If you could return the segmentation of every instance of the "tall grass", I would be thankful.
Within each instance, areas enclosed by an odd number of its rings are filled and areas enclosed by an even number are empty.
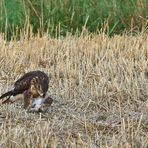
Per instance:
[[[80,32],[84,29],[86,29],[90,32],[96,32],[104,27],[106,32],[110,35],[124,32],[126,30],[138,31],[147,26],[147,20],[148,0],[115,0],[111,1],[103,0],[60,0],[17,0],[1,0],[0,5],[0,31],[5,32],[8,39],[14,34],[14,31],[18,33],[18,30],[23,28],[24,29],[28,23],[32,25],[32,29],[34,33],[40,32],[41,36],[45,32],[47,32],[54,36],[58,35],[56,34],[64,35],[68,32],[75,34],[75,32]]]

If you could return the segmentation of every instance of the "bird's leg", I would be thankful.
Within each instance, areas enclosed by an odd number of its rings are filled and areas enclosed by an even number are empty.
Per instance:
[[[32,104],[32,96],[30,92],[29,91],[25,91],[24,94],[24,109],[28,109]]]

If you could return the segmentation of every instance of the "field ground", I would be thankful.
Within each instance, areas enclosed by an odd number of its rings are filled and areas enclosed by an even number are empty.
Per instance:
[[[52,109],[50,113],[40,114],[27,113],[21,108],[21,104],[17,103],[9,105],[0,105],[0,147],[4,148],[13,147],[17,148],[26,147],[30,148],[35,147],[65,147],[89,147],[93,148],[98,147],[103,147],[142,148],[148,148],[148,60],[148,35],[143,33],[136,36],[119,35],[110,38],[103,33],[99,35],[89,35],[77,37],[73,36],[69,36],[59,39],[52,39],[45,36],[41,38],[37,37],[32,37],[28,40],[22,37],[19,41],[12,41],[8,43],[0,36],[0,94],[4,93],[11,85],[18,78],[24,73],[36,69],[44,70],[47,74],[51,74],[52,77],[49,88],[49,92],[54,100],[52,105]]]

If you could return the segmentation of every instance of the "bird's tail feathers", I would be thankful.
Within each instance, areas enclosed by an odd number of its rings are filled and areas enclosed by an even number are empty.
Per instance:
[[[10,91],[9,91],[4,94],[0,96],[0,99],[5,98],[5,97],[13,95],[13,90],[12,90]]]
[[[10,97],[12,94],[14,96],[22,92],[19,90],[12,90],[7,92],[1,96],[0,95],[0,99],[1,99],[8,96]]]

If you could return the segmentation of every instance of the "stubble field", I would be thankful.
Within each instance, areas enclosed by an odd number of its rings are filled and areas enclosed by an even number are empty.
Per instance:
[[[45,34],[42,38],[36,37],[32,37],[28,40],[22,37],[19,41],[12,41],[8,43],[0,36],[0,94],[6,92],[17,78],[26,72],[37,69],[45,71],[47,74],[52,76],[49,86],[49,92],[54,101],[51,112],[42,114],[26,113],[19,103],[3,105],[0,105],[0,147],[5,148],[11,147],[18,148],[26,147],[30,148],[35,147],[59,147],[57,148],[66,147],[94,147],[107,147],[144,148],[148,148],[148,35],[143,33],[136,36],[119,35],[111,38],[102,33],[98,35],[83,35],[79,37],[71,36],[70,35],[64,38],[54,39],[48,38]]]

